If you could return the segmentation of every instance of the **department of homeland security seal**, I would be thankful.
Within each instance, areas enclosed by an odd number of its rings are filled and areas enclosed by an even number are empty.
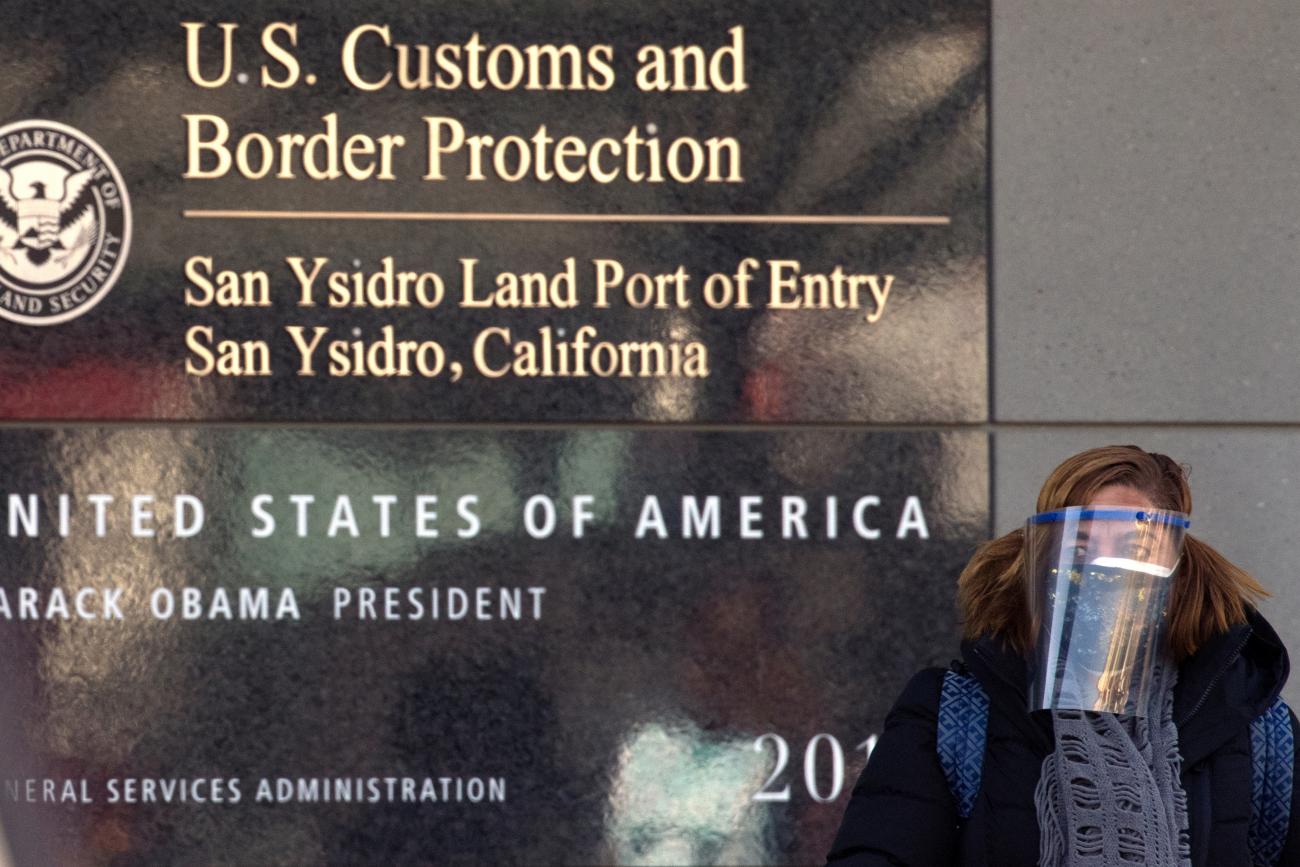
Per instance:
[[[54,325],[82,315],[104,298],[119,277],[129,250],[131,226],[129,199],[119,171],[99,145],[83,133],[61,123],[41,120],[24,120],[0,126],[0,317],[28,325]]]

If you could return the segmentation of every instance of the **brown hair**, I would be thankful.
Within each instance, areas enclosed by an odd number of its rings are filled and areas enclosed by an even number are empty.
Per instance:
[[[1247,607],[1268,594],[1254,578],[1205,543],[1189,534],[1185,538],[1183,553],[1170,600],[1169,646],[1176,659],[1187,657],[1213,635],[1245,620]],[[1147,452],[1135,446],[1109,446],[1085,451],[1067,459],[1051,472],[1039,493],[1036,510],[1042,512],[1091,503],[1096,492],[1111,484],[1126,484],[1147,495],[1155,507],[1191,514],[1192,500],[1184,468],[1165,455]],[[958,602],[967,639],[988,635],[1004,640],[1023,655],[1028,653],[1034,641],[1025,583],[1024,530],[1017,530],[981,545],[958,578]]]

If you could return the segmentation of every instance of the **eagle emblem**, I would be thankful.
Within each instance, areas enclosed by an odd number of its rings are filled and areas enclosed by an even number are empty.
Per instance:
[[[25,256],[27,265],[38,268],[52,262],[61,271],[67,271],[80,262],[98,238],[100,223],[90,183],[95,171],[93,167],[63,174],[61,189],[51,189],[53,182],[37,180],[30,181],[25,195],[17,195],[14,189],[14,179],[9,171],[0,167],[0,245],[12,265],[18,265],[18,255]],[[60,170],[57,165],[49,164],[45,175],[56,175]]]
[[[0,318],[27,325],[52,325],[80,316],[104,298],[122,272],[130,242],[131,214],[123,180],[112,160],[95,141],[74,128],[54,121],[26,120],[0,126]]]

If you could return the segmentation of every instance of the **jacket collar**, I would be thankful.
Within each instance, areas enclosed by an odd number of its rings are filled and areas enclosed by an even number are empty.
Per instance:
[[[995,708],[1035,747],[1040,755],[1045,755],[1054,748],[1053,732],[1050,715],[1045,713],[1029,713],[1028,708],[1028,668],[1025,659],[999,639],[987,635],[975,640],[964,640],[961,646],[965,666],[981,683],[989,697],[991,707]]]
[[[1179,728],[1179,745],[1185,764],[1190,766],[1236,736],[1254,717],[1268,709],[1279,695],[1289,676],[1289,655],[1273,628],[1259,612],[1249,608],[1246,622],[1213,637],[1182,664],[1178,683],[1175,688],[1174,718]]]
[[[1248,608],[1247,621],[1213,637],[1181,664],[1174,696],[1174,718],[1179,728],[1179,745],[1185,766],[1191,766],[1237,735],[1254,717],[1268,708],[1281,692],[1289,674],[1289,656],[1278,635],[1260,613]],[[1023,658],[999,640],[986,636],[962,642],[963,658],[969,670],[980,680],[994,705],[1045,754],[1054,747],[1050,714],[1027,711],[1028,668]]]

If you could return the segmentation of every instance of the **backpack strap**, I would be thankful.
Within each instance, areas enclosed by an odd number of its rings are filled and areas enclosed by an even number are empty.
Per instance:
[[[969,818],[980,786],[985,749],[989,705],[987,695],[978,680],[968,673],[949,669],[944,673],[937,718],[936,744],[939,760],[958,808],[959,817],[963,820]]]
[[[1278,862],[1288,834],[1293,790],[1295,740],[1288,705],[1279,697],[1269,709],[1252,720],[1250,727],[1252,758],[1252,810],[1249,831],[1249,843],[1254,867],[1274,867]]]

